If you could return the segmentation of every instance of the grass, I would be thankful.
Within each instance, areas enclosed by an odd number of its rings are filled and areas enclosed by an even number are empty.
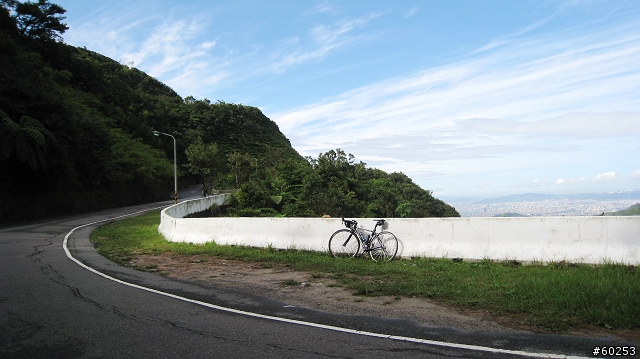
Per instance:
[[[283,280],[282,285],[287,286],[298,286],[302,284],[302,283],[294,279],[288,279],[284,281]]]
[[[497,262],[489,260],[474,262],[436,258],[418,258],[382,263],[363,258],[341,259],[331,258],[329,254],[291,249],[285,250],[239,246],[226,246],[209,243],[202,245],[168,242],[158,232],[159,210],[144,215],[115,222],[96,229],[90,237],[102,255],[125,266],[137,254],[156,255],[167,252],[183,255],[207,255],[258,263],[263,267],[281,265],[308,272],[315,278],[325,277],[337,280],[340,286],[352,290],[355,295],[370,296],[390,295],[397,298],[413,296],[433,299],[461,309],[488,311],[497,316],[516,318],[524,325],[551,332],[561,332],[577,328],[592,326],[620,329],[640,329],[640,272],[637,267],[610,263],[597,265],[575,264],[562,262],[546,264],[537,263],[524,265],[516,261]],[[292,280],[283,285],[300,285]]]

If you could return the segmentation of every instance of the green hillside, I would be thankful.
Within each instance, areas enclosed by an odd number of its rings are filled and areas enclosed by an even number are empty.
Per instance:
[[[518,213],[507,212],[507,213],[500,214],[496,214],[492,217],[529,217],[531,216],[525,215]]]
[[[606,216],[635,216],[640,215],[640,203],[633,205],[626,209],[617,211],[615,212],[605,213]]]
[[[355,163],[338,150],[322,155],[315,159],[301,157],[274,123],[255,107],[181,97],[172,89],[141,71],[86,49],[70,46],[62,42],[62,35],[68,27],[62,22],[65,10],[47,1],[32,3],[2,1],[0,8],[0,183],[6,197],[0,211],[0,223],[167,199],[173,187],[173,141],[166,136],[154,137],[154,129],[176,137],[180,182],[184,184],[206,181],[217,187],[239,187],[232,210],[238,215],[335,215],[384,214],[388,216],[457,216],[455,209],[434,198],[402,174],[389,174]]]

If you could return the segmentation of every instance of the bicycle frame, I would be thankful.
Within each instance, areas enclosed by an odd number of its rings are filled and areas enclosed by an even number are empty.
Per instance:
[[[362,254],[380,249],[383,247],[373,247],[374,239],[378,233],[377,232],[377,228],[382,226],[386,220],[376,220],[376,223],[371,233],[367,239],[363,238],[363,234],[357,227],[357,221],[353,220],[345,220],[343,217],[342,220],[346,227],[350,229],[350,235],[345,241],[342,245],[346,246],[349,241],[354,234],[357,239],[362,245]],[[369,231],[369,230],[362,228],[364,230]]]

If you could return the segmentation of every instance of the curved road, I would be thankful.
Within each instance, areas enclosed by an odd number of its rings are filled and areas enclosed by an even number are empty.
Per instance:
[[[386,320],[377,318],[341,316],[293,307],[264,298],[171,280],[160,276],[120,267],[98,255],[87,238],[91,230],[104,222],[80,228],[69,234],[74,228],[138,211],[168,205],[172,202],[159,203],[4,226],[0,226],[0,358],[324,358],[439,358],[443,357],[488,358],[559,357],[571,356],[589,357],[592,348],[597,345],[634,345],[623,341],[612,342],[611,338],[585,338],[535,334],[473,333],[447,328],[424,327],[408,320]],[[62,246],[66,235],[71,256],[102,274],[97,274],[70,260]],[[268,319],[272,317],[285,318],[285,321]],[[234,308],[235,312],[222,308]]]

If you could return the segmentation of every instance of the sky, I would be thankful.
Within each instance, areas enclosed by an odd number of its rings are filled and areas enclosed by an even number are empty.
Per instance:
[[[402,172],[436,196],[484,198],[523,193],[577,193],[640,190],[640,0],[435,1],[419,0],[285,1],[235,0],[201,1],[52,0],[67,10],[65,43],[90,49],[143,71],[172,87],[179,95],[254,106],[275,122],[301,155],[317,157],[319,153],[338,148],[354,155],[356,160],[389,172]]]

